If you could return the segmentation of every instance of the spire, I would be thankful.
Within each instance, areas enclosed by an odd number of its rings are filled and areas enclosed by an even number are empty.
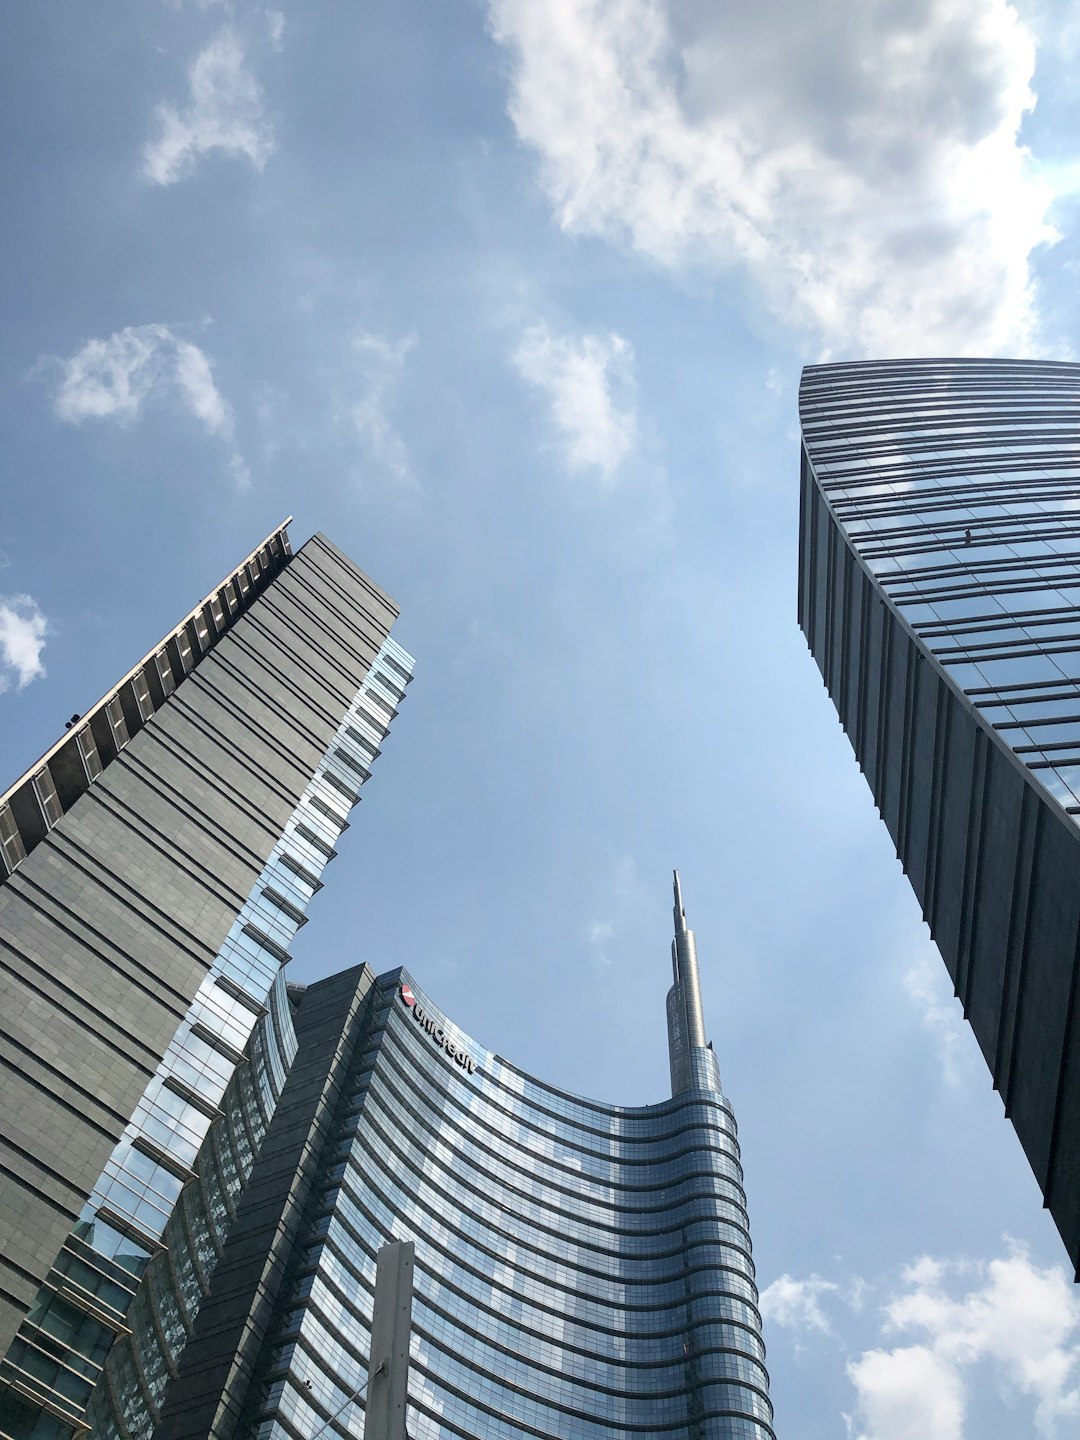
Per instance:
[[[719,1089],[719,1080],[714,1057],[706,1040],[698,975],[695,935],[687,925],[678,870],[673,872],[674,917],[674,937],[671,948],[673,982],[667,997],[669,1053],[673,1096],[690,1089],[712,1087]],[[699,1063],[696,1056],[704,1051],[709,1059]]]

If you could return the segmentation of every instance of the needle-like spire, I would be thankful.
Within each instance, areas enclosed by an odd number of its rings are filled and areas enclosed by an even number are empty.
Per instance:
[[[698,976],[695,935],[687,925],[678,870],[673,872],[674,918],[674,937],[671,948],[673,983],[667,998],[669,1053],[673,1094],[696,1088],[719,1086],[714,1057],[706,1041]],[[701,1052],[707,1052],[708,1060],[696,1061]]]
[[[673,870],[674,909],[674,922],[676,934],[686,930],[686,918],[682,900],[679,874],[677,870]]]

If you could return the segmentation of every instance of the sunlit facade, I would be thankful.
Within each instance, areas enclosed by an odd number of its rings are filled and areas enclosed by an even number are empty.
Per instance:
[[[799,619],[1044,1194],[1075,1265],[1080,1266],[1080,996],[1077,984],[1080,913],[1080,365],[1025,361],[924,360],[814,366],[804,371],[799,400],[803,437]]]
[[[0,941],[8,973],[3,1040],[21,1060],[6,1082],[2,1144],[17,1163],[3,1168],[4,1267],[15,1279],[3,1289],[10,1338],[0,1364],[0,1433],[14,1440],[64,1440],[87,1433],[133,1440],[153,1433],[163,1397],[210,1289],[236,1212],[295,1060],[297,1041],[282,968],[411,675],[411,659],[387,635],[397,607],[321,535],[293,555],[282,526],[52,748],[0,801],[10,838],[0,893]]]
[[[714,1053],[701,1036],[687,1047],[702,1055],[686,1086],[660,1104],[637,1109],[606,1105],[568,1094],[523,1073],[467,1036],[399,969],[373,981],[323,1167],[312,1188],[308,1228],[296,1241],[277,1326],[269,1328],[237,1434],[256,1440],[362,1436],[376,1253],[389,1238],[414,1240],[416,1256],[407,1433],[414,1440],[609,1440],[613,1436],[645,1435],[673,1440],[773,1440],[772,1417],[735,1121],[718,1081]],[[197,1414],[204,1429],[223,1413],[219,1401],[205,1409],[205,1388],[182,1374],[172,1437],[185,1434],[179,1413]],[[299,1015],[319,997],[315,985],[300,998]],[[681,917],[681,950],[693,943]],[[680,984],[697,989],[685,966]]]

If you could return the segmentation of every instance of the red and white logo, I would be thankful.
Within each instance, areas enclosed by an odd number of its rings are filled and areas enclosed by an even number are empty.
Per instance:
[[[400,988],[400,995],[405,1005],[410,1007],[415,1004],[415,995],[411,988],[407,983],[403,983]]]

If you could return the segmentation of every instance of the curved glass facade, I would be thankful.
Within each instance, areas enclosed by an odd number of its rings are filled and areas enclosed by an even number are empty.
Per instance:
[[[1055,800],[1080,820],[1080,365],[1023,361],[924,360],[812,367],[805,372],[800,394],[800,412],[806,449],[818,486],[845,535],[881,589],[933,657]]]
[[[803,436],[799,619],[1044,1195],[1080,1276],[1080,504],[1080,365],[1024,361],[918,360],[816,366],[805,370],[799,395]]]
[[[279,970],[270,993],[266,1012],[258,1022],[246,1050],[247,1064],[237,1068],[221,1102],[221,1109],[198,1153],[195,1182],[186,1185],[161,1235],[161,1248],[148,1263],[125,1322],[126,1330],[107,1353],[103,1383],[97,1384],[88,1400],[86,1418],[97,1440],[144,1440],[152,1434],[163,1396],[209,1291],[210,1281],[233,1224],[237,1205],[278,1103],[286,1075],[297,1051],[284,973]]]
[[[735,1120],[719,1088],[689,1089],[658,1105],[628,1109],[582,1100],[533,1079],[462,1034],[400,971],[380,978],[370,995],[365,1030],[312,1212],[312,1227],[295,1261],[293,1289],[264,1367],[262,1399],[251,1411],[250,1432],[262,1440],[362,1435],[376,1253],[390,1239],[414,1240],[416,1255],[407,1433],[415,1440],[536,1436],[564,1440],[643,1434],[681,1440],[774,1440]]]

